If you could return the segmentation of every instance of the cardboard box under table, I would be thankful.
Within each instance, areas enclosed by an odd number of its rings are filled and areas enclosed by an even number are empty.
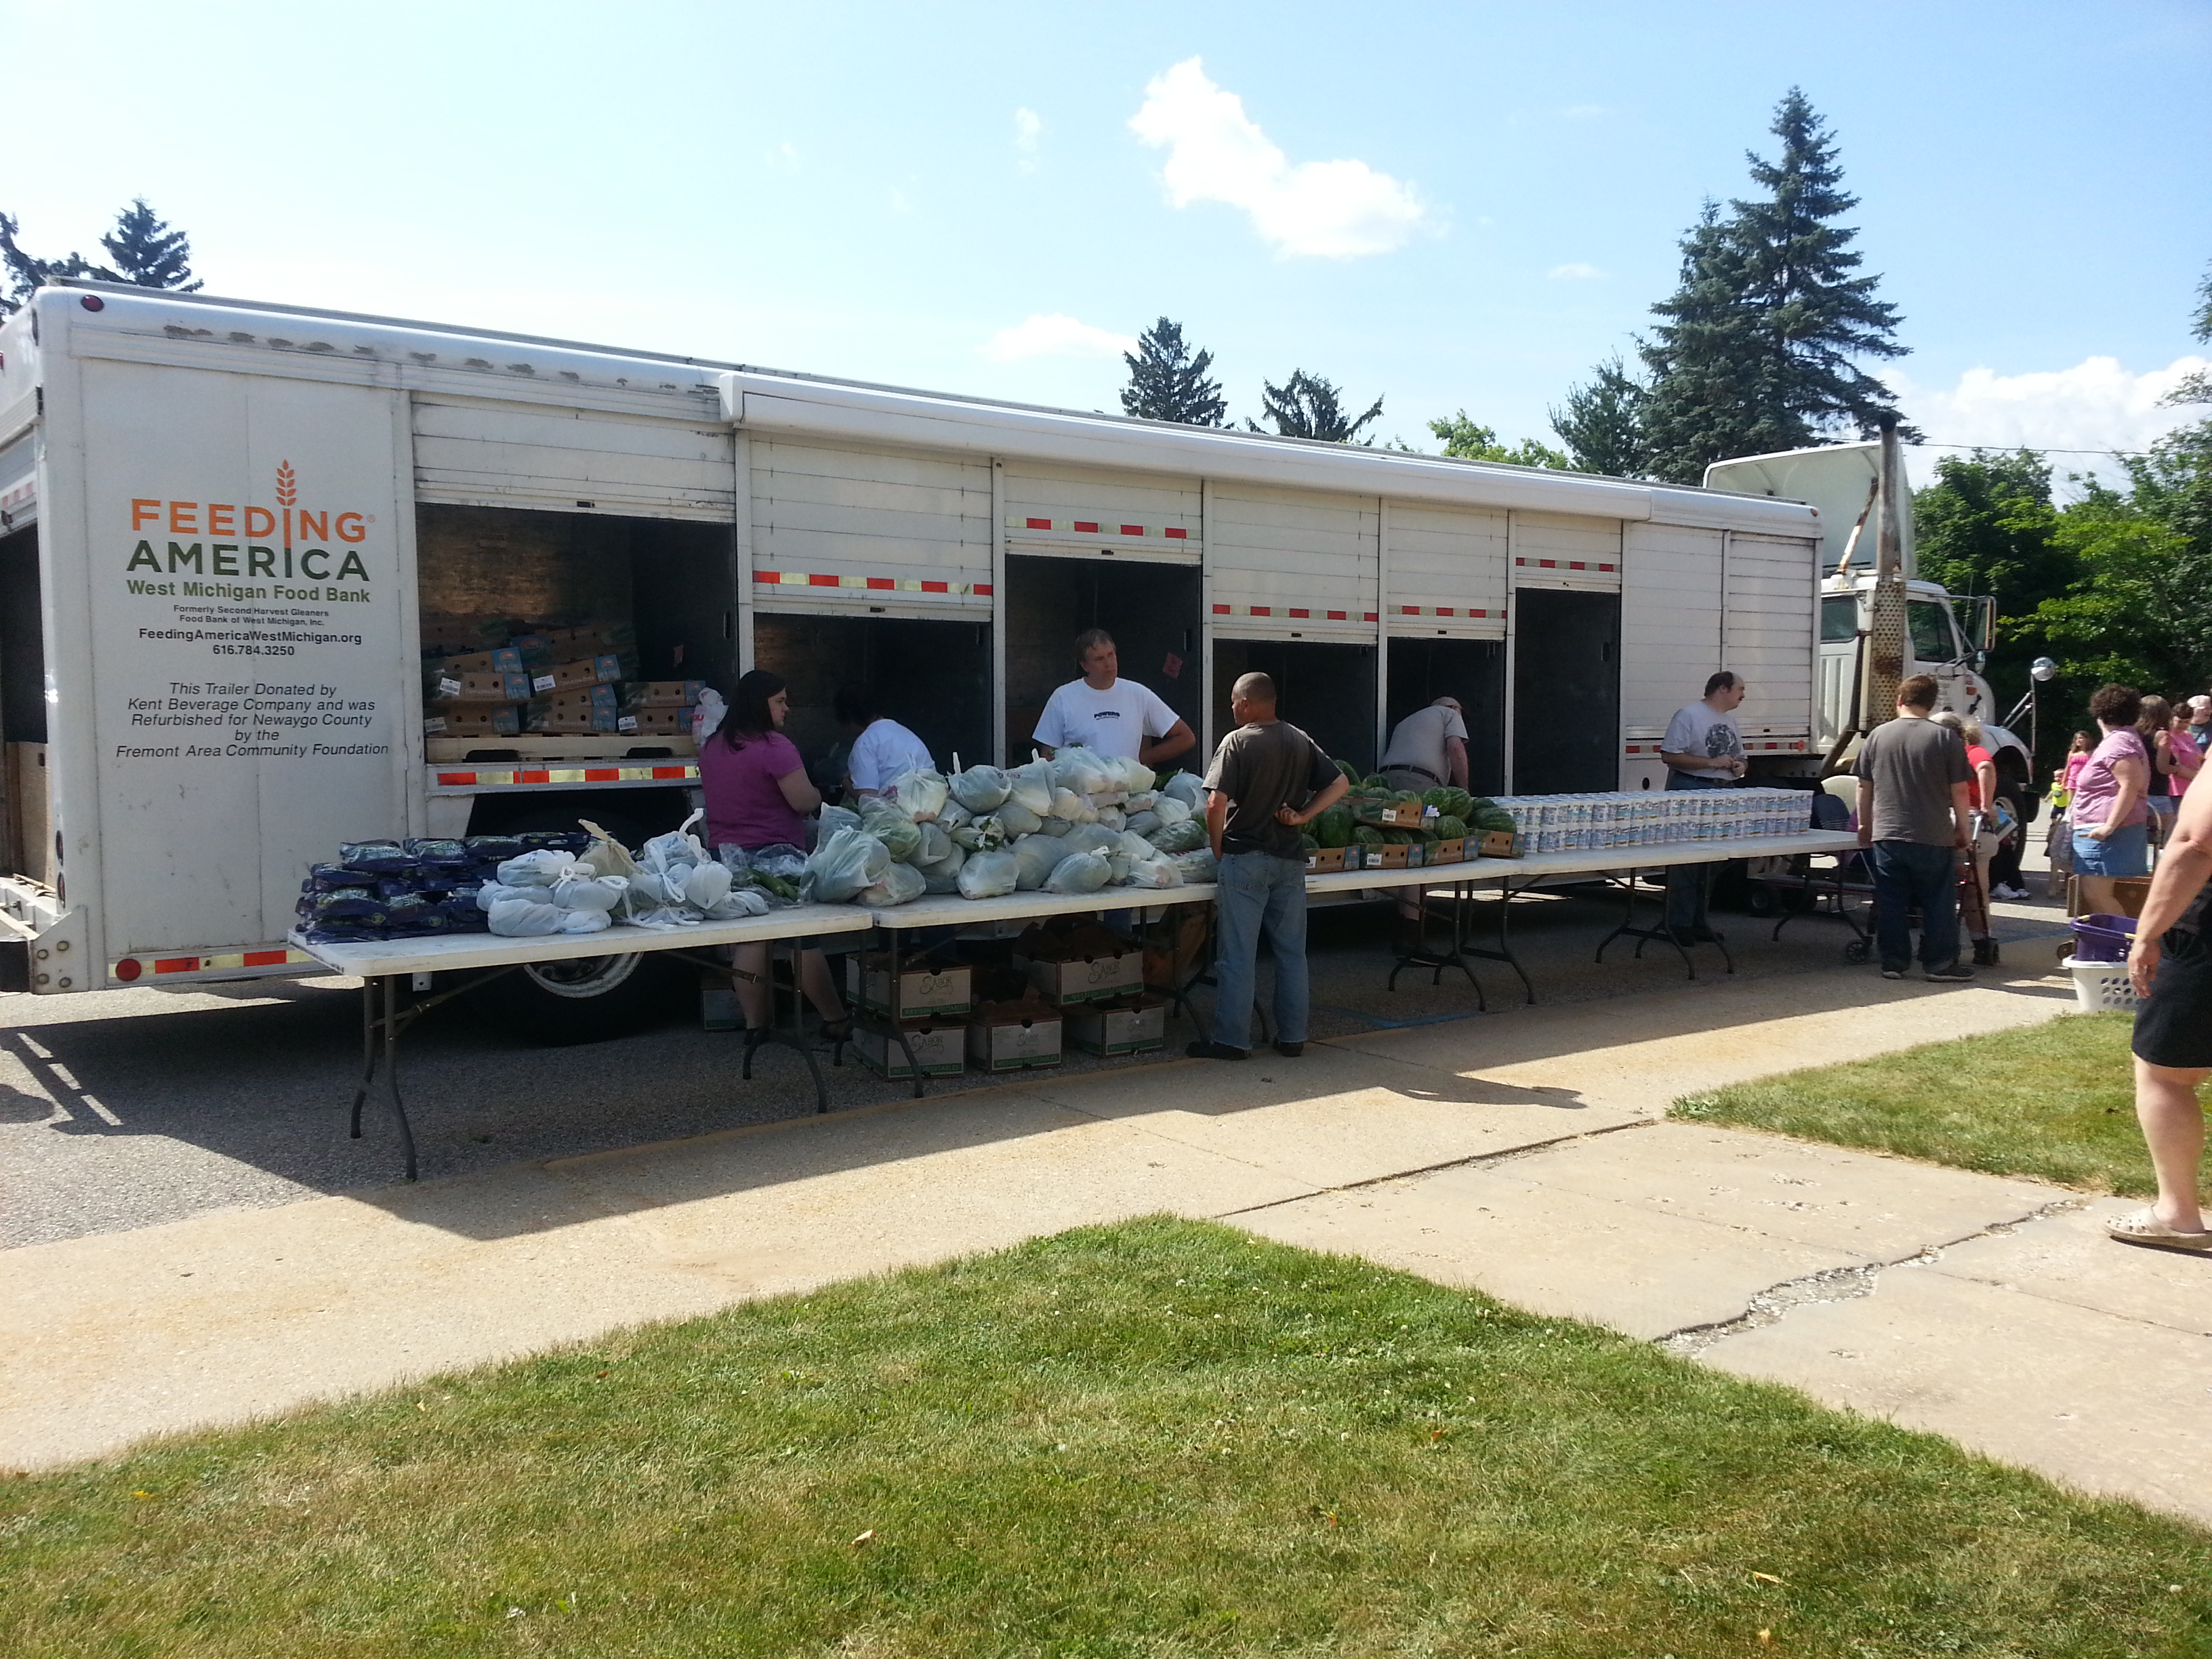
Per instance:
[[[1068,1042],[1074,1047],[1091,1054],[1115,1055],[1157,1050],[1164,1048],[1165,1002],[1158,997],[1142,996],[1069,1009],[1066,1015]]]
[[[1033,1000],[1017,1003],[992,1004],[978,1012],[967,1024],[967,1051],[969,1058],[982,1071],[996,1073],[1060,1066],[1062,1061],[1062,1019],[1059,1012]]]
[[[881,1076],[894,1080],[920,1079],[930,1076],[957,1076],[965,1070],[964,1024],[957,1017],[942,1020],[902,1022],[895,1029],[878,1020],[856,1021],[851,1042],[864,1064]]]
[[[971,1006],[971,970],[965,966],[936,969],[925,964],[902,968],[896,980],[896,1008],[893,1010],[891,957],[879,951],[847,957],[847,995],[866,1012],[906,1020],[926,1020],[967,1015]]]

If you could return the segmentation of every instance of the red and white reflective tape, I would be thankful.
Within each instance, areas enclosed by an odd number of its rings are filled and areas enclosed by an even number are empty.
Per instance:
[[[1212,607],[1212,614],[1218,616],[1249,616],[1256,617],[1315,620],[1376,622],[1376,612],[1316,607],[1298,607],[1278,605],[1235,605],[1216,602]]]
[[[110,979],[128,984],[149,976],[157,979],[193,974],[309,964],[314,959],[305,951],[287,947],[241,948],[203,954],[151,954],[125,956],[111,963]]]
[[[1006,518],[1004,527],[1016,531],[1025,530],[1092,535],[1121,539],[1143,538],[1176,540],[1188,540],[1189,530],[1181,526],[1152,527],[1108,520],[1060,520],[1042,517],[1016,515]]]
[[[1533,559],[1516,556],[1516,566],[1580,572],[1615,573],[1618,568],[1614,563],[1582,561],[1565,561],[1545,558]]]
[[[509,766],[471,768],[466,769],[431,769],[433,787],[493,787],[527,785],[656,781],[696,782],[701,775],[696,763],[672,762],[651,764],[545,767]],[[651,742],[651,734],[636,734],[639,740]]]
[[[932,594],[992,596],[994,587],[989,583],[970,584],[948,581],[784,571],[755,570],[754,580],[757,584],[854,591],[920,592]]]
[[[1402,605],[1392,607],[1394,615],[1424,617],[1503,619],[1507,615],[1504,608],[1486,608]]]

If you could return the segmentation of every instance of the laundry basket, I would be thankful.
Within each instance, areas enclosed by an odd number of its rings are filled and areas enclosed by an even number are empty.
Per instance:
[[[2131,988],[2126,962],[2084,961],[2069,956],[2062,964],[2074,977],[2077,1003],[2084,1012],[2134,1012],[2141,1001]]]

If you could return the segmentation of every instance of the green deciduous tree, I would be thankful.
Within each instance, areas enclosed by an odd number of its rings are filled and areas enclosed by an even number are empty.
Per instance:
[[[1682,242],[1681,277],[1676,294],[1653,308],[1660,321],[1640,349],[1652,380],[1644,419],[1654,475],[1668,480],[1695,483],[1712,460],[1808,446],[1844,430],[1869,434],[1893,404],[1887,387],[1858,368],[1856,359],[1899,357],[1897,310],[1875,297],[1879,277],[1855,275],[1864,257],[1850,246],[1856,232],[1833,222],[1858,202],[1844,190],[1835,144],[1802,93],[1793,88],[1778,106],[1771,129],[1782,147],[1774,162],[1747,153],[1752,176],[1765,195],[1731,201],[1726,216],[1710,201]]]
[[[1566,445],[1571,466],[1575,470],[1628,478],[1645,477],[1649,465],[1649,447],[1644,429],[1644,406],[1649,392],[1644,384],[1628,373],[1618,354],[1595,368],[1589,383],[1571,387],[1562,404],[1547,410],[1553,428]]]
[[[1498,441],[1494,429],[1474,422],[1462,408],[1453,418],[1434,417],[1426,423],[1430,433],[1444,442],[1443,453],[1446,457],[1568,471],[1571,465],[1566,455],[1528,438],[1510,448]]]
[[[1384,404],[1380,396],[1364,413],[1355,419],[1345,413],[1339,388],[1324,378],[1309,375],[1302,369],[1295,369],[1287,382],[1280,386],[1263,381],[1262,412],[1277,434],[1347,443],[1354,441],[1360,431],[1379,418]],[[1267,429],[1249,420],[1246,427],[1256,433]]]
[[[1213,359],[1210,351],[1190,352],[1179,325],[1164,315],[1139,338],[1137,353],[1123,353],[1130,380],[1120,396],[1124,413],[1135,417],[1209,427],[1224,425],[1226,406],[1218,383],[1206,377]]]

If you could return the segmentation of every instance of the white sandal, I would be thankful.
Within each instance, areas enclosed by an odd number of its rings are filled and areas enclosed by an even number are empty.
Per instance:
[[[2109,1237],[2118,1241],[2158,1248],[2199,1253],[2212,1252],[2212,1231],[2184,1231],[2173,1229],[2158,1218],[2152,1209],[2148,1208],[2108,1221],[2105,1226]]]

